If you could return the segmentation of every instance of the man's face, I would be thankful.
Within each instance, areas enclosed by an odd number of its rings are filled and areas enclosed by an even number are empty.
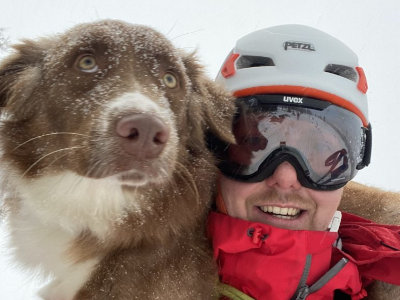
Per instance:
[[[342,196],[343,188],[332,191],[318,191],[306,188],[302,186],[297,179],[297,175],[293,166],[287,162],[283,162],[270,177],[261,182],[255,183],[246,183],[235,181],[224,176],[221,176],[220,183],[221,192],[229,215],[238,218],[268,224],[276,227],[294,230],[317,230],[322,231],[326,230],[340,202]]]

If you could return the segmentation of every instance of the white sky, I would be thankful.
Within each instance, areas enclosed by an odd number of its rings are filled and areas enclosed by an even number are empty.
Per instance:
[[[369,86],[369,115],[373,130],[372,162],[370,166],[359,172],[355,180],[364,183],[392,190],[399,191],[397,169],[400,159],[400,141],[397,128],[400,109],[400,99],[398,92],[400,80],[400,0],[303,0],[299,1],[291,0],[203,0],[199,1],[181,0],[168,1],[162,0],[118,0],[67,0],[63,1],[51,0],[35,1],[11,0],[0,0],[0,26],[12,44],[22,38],[31,38],[58,33],[79,23],[108,18],[124,20],[128,22],[148,25],[160,31],[172,40],[175,45],[188,51],[197,50],[201,61],[206,65],[207,71],[211,77],[215,77],[220,65],[239,37],[258,29],[281,24],[295,23],[313,26],[340,39],[352,48],[359,56],[360,65],[365,70]],[[7,265],[4,255],[0,251],[0,299],[7,300],[34,299],[33,285],[27,277]],[[8,54],[0,50],[0,58]]]

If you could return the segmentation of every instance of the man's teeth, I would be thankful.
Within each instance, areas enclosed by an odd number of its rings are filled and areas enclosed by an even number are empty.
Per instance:
[[[297,208],[280,207],[272,206],[260,206],[260,208],[263,212],[267,213],[271,213],[275,215],[286,216],[295,216],[299,214],[301,210]]]

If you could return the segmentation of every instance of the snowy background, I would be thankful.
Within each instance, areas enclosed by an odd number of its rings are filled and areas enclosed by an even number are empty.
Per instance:
[[[373,130],[373,148],[371,165],[357,174],[356,181],[390,190],[400,191],[397,175],[400,158],[400,141],[398,132],[400,112],[400,99],[399,95],[400,76],[400,0],[303,0],[299,1],[287,0],[204,0],[200,1],[182,0],[167,1],[163,0],[132,0],[128,1],[94,0],[48,0],[44,1],[0,0],[0,41],[4,40],[12,44],[23,38],[32,38],[59,33],[81,22],[88,22],[106,18],[119,19],[134,23],[146,24],[164,33],[175,45],[188,51],[197,50],[199,58],[203,62],[210,77],[214,78],[222,62],[238,38],[252,31],[266,27],[289,23],[295,23],[313,26],[340,39],[352,48],[359,56],[360,64],[365,70],[369,85],[369,115]],[[37,299],[34,292],[41,284],[7,262],[6,236],[3,229],[0,233],[0,300]],[[7,50],[0,46],[0,59],[7,55]]]

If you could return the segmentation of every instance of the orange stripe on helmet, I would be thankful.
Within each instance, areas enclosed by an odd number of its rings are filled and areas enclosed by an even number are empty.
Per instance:
[[[236,91],[234,94],[235,97],[241,97],[259,94],[289,94],[293,95],[310,97],[319,99],[324,100],[336,105],[344,108],[354,113],[362,120],[363,126],[367,127],[369,123],[363,113],[353,104],[349,101],[343,98],[333,94],[316,89],[307,87],[298,86],[280,85],[275,86],[263,86],[248,88]]]

